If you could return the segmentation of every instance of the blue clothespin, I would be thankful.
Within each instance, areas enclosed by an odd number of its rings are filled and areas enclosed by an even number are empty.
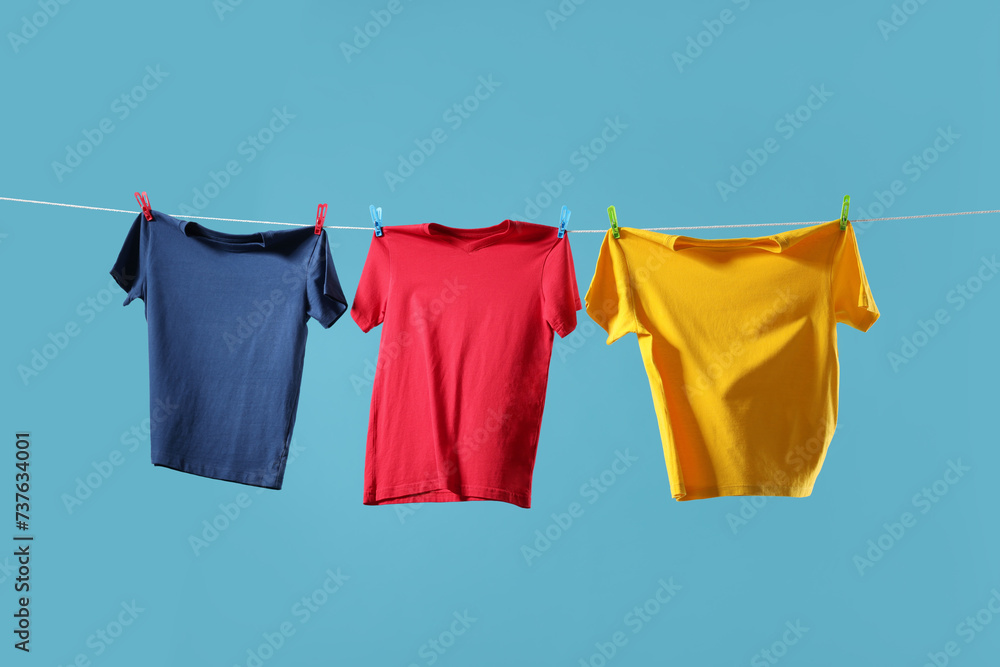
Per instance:
[[[560,221],[560,225],[558,235],[559,238],[563,238],[566,231],[566,227],[570,218],[571,213],[567,206],[563,205],[561,210]]]
[[[370,205],[370,211],[373,221],[375,229],[375,235],[379,237],[383,235],[381,222],[382,220],[382,208],[377,208],[373,205]]]

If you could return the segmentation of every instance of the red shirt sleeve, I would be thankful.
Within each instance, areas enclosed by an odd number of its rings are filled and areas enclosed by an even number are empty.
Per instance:
[[[390,283],[390,268],[388,244],[388,230],[384,230],[382,237],[373,235],[351,310],[352,317],[361,329],[366,333],[383,322]]]
[[[560,337],[564,337],[575,329],[577,322],[576,312],[582,308],[573,262],[568,234],[561,239],[557,239],[544,262],[542,274],[542,301],[545,320]]]

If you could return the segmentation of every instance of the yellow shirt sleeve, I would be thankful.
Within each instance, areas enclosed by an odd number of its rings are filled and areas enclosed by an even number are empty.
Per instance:
[[[831,290],[836,322],[847,324],[863,332],[868,330],[878,318],[880,313],[875,303],[860,257],[855,233],[852,225],[849,222],[845,233],[840,234],[840,242],[834,246],[834,254],[831,272]]]
[[[617,239],[608,230],[603,240],[594,274],[585,298],[587,314],[608,333],[607,345],[612,343],[627,333],[638,331],[638,327],[633,300],[630,277],[626,259]]]

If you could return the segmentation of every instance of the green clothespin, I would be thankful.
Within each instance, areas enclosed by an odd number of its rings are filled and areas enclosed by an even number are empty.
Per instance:
[[[841,217],[840,222],[840,227],[841,231],[845,231],[847,226],[848,218],[848,213],[850,200],[850,196],[846,195],[844,198]]]
[[[608,207],[608,213],[610,221],[612,233],[615,238],[620,238],[619,229],[616,214],[615,208],[613,205]]]

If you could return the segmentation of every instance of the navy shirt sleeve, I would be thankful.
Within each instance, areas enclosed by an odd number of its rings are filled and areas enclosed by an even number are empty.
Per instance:
[[[146,262],[142,259],[146,251],[147,227],[143,216],[141,212],[132,225],[127,235],[116,262],[110,272],[112,276],[127,294],[122,305],[127,305],[135,298],[145,299],[144,283],[145,279],[144,270]]]
[[[335,269],[327,238],[327,232],[323,230],[314,248],[306,284],[307,314],[318,321],[325,328],[331,327],[347,309],[347,303]]]

